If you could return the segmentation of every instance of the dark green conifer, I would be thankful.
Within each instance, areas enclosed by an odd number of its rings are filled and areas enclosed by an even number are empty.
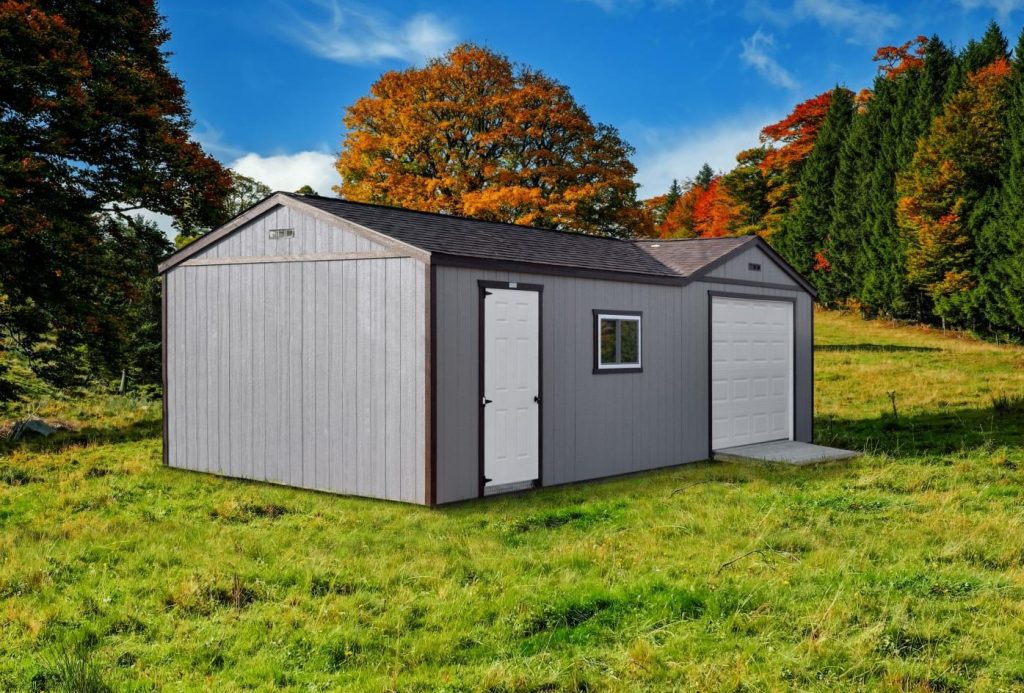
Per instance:
[[[816,255],[824,249],[824,240],[831,225],[834,199],[833,188],[842,146],[847,137],[854,111],[853,93],[843,87],[837,87],[833,90],[829,108],[811,151],[803,168],[797,188],[797,201],[793,210],[786,218],[778,232],[773,237],[773,245],[795,268],[810,278],[816,263]]]

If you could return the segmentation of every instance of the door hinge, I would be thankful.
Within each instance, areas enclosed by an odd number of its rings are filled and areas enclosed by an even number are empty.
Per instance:
[[[533,399],[534,402],[540,404],[541,400],[540,396],[539,395],[535,395]]]
[[[492,295],[492,292],[485,289],[483,292],[483,295],[484,297]]]
[[[483,479],[484,485],[485,485],[491,482],[492,480],[491,478],[485,477]]]
[[[492,400],[485,398],[487,397],[482,397],[481,406],[485,406],[490,403],[492,403]]]

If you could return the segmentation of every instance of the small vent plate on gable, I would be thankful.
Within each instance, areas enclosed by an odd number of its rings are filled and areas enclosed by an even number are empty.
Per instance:
[[[278,229],[269,229],[268,236],[270,240],[276,240],[294,238],[294,228],[280,228]]]
[[[748,270],[753,271],[761,271],[761,265],[760,263],[756,263],[750,262],[752,263],[748,263]]]

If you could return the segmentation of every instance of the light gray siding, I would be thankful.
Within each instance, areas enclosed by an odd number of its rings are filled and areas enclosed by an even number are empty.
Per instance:
[[[698,282],[679,287],[444,267],[438,267],[436,288],[437,374],[437,502],[443,503],[477,496],[479,470],[478,424],[479,408],[478,381],[479,279],[542,284],[542,482],[553,485],[703,460],[709,457],[708,336],[709,291],[795,298],[796,362],[795,437],[810,441],[813,393],[812,370],[812,299],[806,292],[722,283]],[[643,373],[593,374],[593,309],[643,311]],[[762,281],[793,283],[766,255],[761,269],[780,273]],[[754,261],[745,252],[729,265]]]
[[[278,205],[212,245],[195,254],[188,262],[218,258],[290,257],[323,253],[354,252],[384,252],[384,247],[343,227],[344,221],[334,224],[286,206]],[[273,229],[293,229],[295,235],[290,238],[271,239],[268,232]]]
[[[742,252],[709,272],[706,276],[750,282],[760,282],[776,284],[782,284],[795,287],[799,286],[792,278],[763,251],[755,246]],[[749,263],[759,264],[762,268],[758,271],[749,269]]]
[[[179,266],[167,272],[168,462],[170,466],[314,489],[420,503],[425,501],[426,302],[425,265],[412,258],[372,259]],[[296,224],[296,253],[366,246],[367,241],[335,229],[336,240],[320,234],[319,222],[281,208],[252,222],[250,227],[205,251],[222,252],[225,244],[242,257],[267,252],[259,237],[278,225]]]

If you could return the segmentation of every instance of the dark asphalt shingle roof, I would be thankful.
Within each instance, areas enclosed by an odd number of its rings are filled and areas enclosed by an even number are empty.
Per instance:
[[[754,241],[752,236],[734,237],[636,241],[635,244],[665,265],[684,277],[690,276],[741,246]]]
[[[290,197],[333,215],[431,253],[460,257],[675,278],[686,278],[741,245],[751,241],[753,237],[702,239],[683,241],[629,241],[570,232],[541,229],[348,201],[342,199],[285,193]]]

